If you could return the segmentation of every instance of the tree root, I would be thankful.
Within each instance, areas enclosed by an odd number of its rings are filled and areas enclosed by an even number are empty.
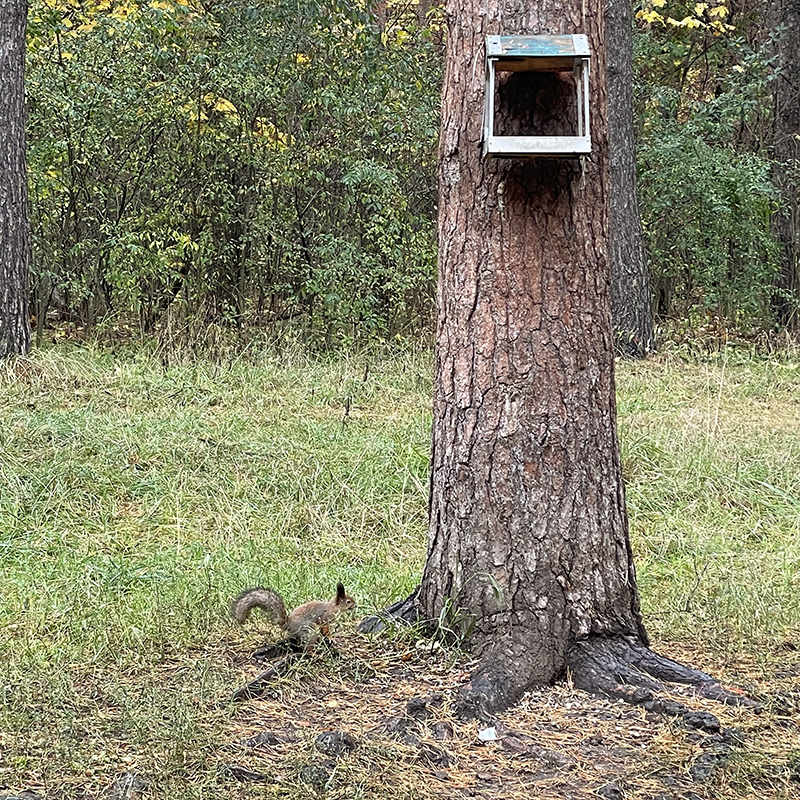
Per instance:
[[[399,624],[412,625],[417,624],[420,620],[417,601],[421,586],[417,586],[409,597],[396,602],[388,607],[383,611],[365,618],[361,622],[358,627],[360,633],[378,633],[383,631],[392,624]]]
[[[680,718],[690,727],[715,732],[720,730],[719,720],[709,712],[693,711],[678,700],[657,696],[677,691],[711,699],[724,704],[742,706],[760,711],[760,706],[737,689],[723,686],[712,676],[654,652],[634,635],[620,635],[613,637],[591,637],[573,644],[567,656],[567,667],[577,688],[641,706],[652,712]],[[533,678],[526,683],[518,665],[488,656],[479,669],[461,689],[456,702],[456,711],[461,717],[478,719],[491,724],[495,719],[495,714],[508,708],[520,699],[525,690],[536,684]],[[420,622],[417,600],[419,592],[418,586],[409,597],[393,604],[382,612],[364,619],[359,626],[359,631],[367,633],[381,632],[392,624],[415,624]]]
[[[290,653],[261,673],[255,678],[234,692],[229,698],[229,702],[237,702],[259,697],[266,693],[272,683],[277,679],[287,673],[289,667],[298,660],[306,655],[302,652]]]
[[[304,648],[300,643],[290,639],[286,639],[272,644],[267,644],[255,651],[252,656],[253,660],[260,663],[271,663],[277,659],[291,654],[304,652]]]
[[[718,732],[721,724],[712,713],[692,711],[679,701],[656,696],[676,689],[676,683],[691,695],[706,697],[725,704],[743,706],[758,710],[760,706],[736,689],[724,687],[710,675],[686,666],[652,651],[635,637],[622,635],[610,638],[594,637],[574,643],[568,655],[568,666],[575,686],[586,691],[622,700],[634,705],[641,705],[649,711],[682,718],[691,727]]]
[[[286,673],[291,665],[315,652],[323,651],[333,657],[339,657],[339,653],[332,641],[326,637],[322,637],[316,644],[311,647],[302,644],[298,639],[288,638],[273,644],[266,645],[253,653],[253,659],[258,662],[269,663],[269,667],[244,686],[233,693],[229,698],[229,702],[235,702],[260,697],[267,691],[271,683]],[[273,664],[274,659],[280,659]]]
[[[496,713],[504,711],[518,701],[528,687],[515,678],[515,674],[499,661],[490,658],[484,664],[459,691],[455,703],[455,712],[461,719],[476,719],[492,726],[496,721]]]

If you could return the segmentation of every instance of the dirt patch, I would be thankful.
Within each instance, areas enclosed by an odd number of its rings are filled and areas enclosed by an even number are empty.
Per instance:
[[[276,683],[268,696],[239,705],[231,721],[231,745],[218,755],[222,774],[232,780],[262,783],[266,795],[389,798],[590,798],[659,800],[728,797],[800,797],[800,718],[800,658],[795,650],[779,654],[782,666],[773,682],[752,663],[728,664],[727,675],[736,674],[737,666],[750,669],[737,675],[765,702],[762,712],[726,707],[700,698],[687,701],[694,709],[712,711],[722,722],[721,732],[702,732],[621,702],[612,702],[581,692],[567,683],[528,693],[519,705],[498,717],[496,725],[456,720],[451,711],[455,693],[475,666],[465,655],[417,642],[365,639],[354,634],[337,636],[338,658],[316,657],[293,666],[291,673]],[[657,649],[681,660],[698,662],[675,646],[662,643]],[[264,665],[241,663],[243,683],[256,676]]]

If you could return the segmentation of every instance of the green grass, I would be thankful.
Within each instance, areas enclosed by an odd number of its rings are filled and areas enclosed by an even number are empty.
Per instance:
[[[645,613],[650,629],[667,638],[691,637],[731,650],[760,649],[800,635],[800,365],[789,361],[737,361],[729,355],[704,363],[686,363],[676,358],[622,366],[618,373],[619,420],[630,519]]]
[[[365,608],[410,591],[419,573],[425,529],[430,389],[428,358],[314,362],[292,353],[255,357],[220,367],[210,363],[166,369],[142,354],[119,357],[83,349],[58,349],[36,354],[19,380],[8,374],[0,387],[0,658],[4,671],[0,738],[0,785],[60,785],[68,774],[89,777],[97,770],[83,760],[97,751],[96,735],[146,746],[150,756],[137,767],[178,780],[188,769],[179,759],[190,753],[200,764],[206,735],[218,745],[219,727],[208,724],[207,709],[233,688],[239,674],[221,659],[202,655],[233,630],[226,611],[230,598],[247,585],[268,583],[283,593],[289,604],[331,595],[340,579]],[[20,738],[34,731],[50,752],[46,761],[27,758]],[[186,785],[179,796],[195,797]]]
[[[239,673],[230,660],[230,641],[246,653],[258,634],[237,631],[226,615],[229,598],[247,585],[270,583],[292,603],[329,595],[340,578],[365,610],[407,594],[420,574],[424,554],[431,394],[429,353],[312,359],[295,350],[252,352],[223,365],[202,362],[166,368],[144,352],[113,353],[64,345],[0,369],[0,396],[0,787],[59,789],[67,797],[104,792],[111,778],[129,768],[158,778],[156,796],[184,798],[243,796],[223,794],[210,755],[225,743],[227,712],[214,705],[235,686]],[[714,651],[757,653],[800,634],[800,368],[790,360],[753,360],[729,354],[701,362],[669,357],[618,367],[619,421],[633,541],[647,625],[657,639],[698,641]]]

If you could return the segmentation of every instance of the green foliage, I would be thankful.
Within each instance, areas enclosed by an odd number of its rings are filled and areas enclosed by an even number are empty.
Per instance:
[[[708,6],[654,3],[655,9],[638,14],[647,24],[635,39],[637,70],[636,102],[640,116],[639,181],[641,209],[660,316],[688,317],[697,322],[711,314],[737,326],[769,322],[769,303],[777,266],[777,251],[770,225],[777,203],[766,150],[764,109],[767,104],[770,64],[763,50],[754,50],[744,40],[733,35],[724,11],[709,17]]]
[[[421,20],[414,7],[340,4],[335,0],[228,0],[211,4],[196,0],[32,0],[28,72],[31,203],[35,239],[33,305],[41,335],[49,308],[88,327],[109,319],[136,319],[142,333],[183,330],[189,340],[205,327],[254,324],[274,328],[289,322],[315,344],[416,332],[431,325],[435,269],[435,177],[443,24],[439,5]],[[701,322],[710,315],[736,325],[769,324],[777,257],[771,225],[777,202],[771,183],[769,154],[771,42],[753,47],[753,18],[733,16],[725,4],[646,0],[638,11],[635,52],[641,207],[660,316]]]
[[[433,222],[438,56],[430,28],[401,19],[382,35],[372,14],[357,6],[286,0],[276,3],[226,2],[205,6],[184,0],[132,3],[101,1],[88,4],[32,5],[28,88],[31,99],[30,168],[36,237],[35,290],[40,318],[52,303],[90,324],[107,313],[136,311],[144,331],[153,327],[169,305],[207,321],[270,322],[299,316],[313,333],[328,336],[359,330],[391,334],[429,320],[435,259]]]
[[[767,319],[769,297],[776,266],[776,250],[769,226],[775,199],[767,161],[752,153],[735,153],[729,148],[715,146],[704,140],[693,123],[662,122],[652,127],[642,145],[640,194],[651,267],[662,290],[662,312],[692,316],[698,312],[716,314],[737,324]],[[664,295],[668,290],[672,296],[668,302]]]

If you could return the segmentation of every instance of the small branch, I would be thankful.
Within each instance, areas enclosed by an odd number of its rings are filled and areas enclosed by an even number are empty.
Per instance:
[[[288,672],[288,667],[305,656],[305,653],[290,653],[232,694],[229,699],[231,703],[256,698],[262,696],[273,682]]]

